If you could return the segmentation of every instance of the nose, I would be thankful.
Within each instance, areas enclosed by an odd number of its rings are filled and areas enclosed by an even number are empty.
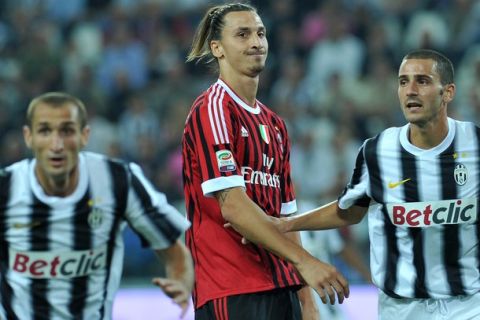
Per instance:
[[[51,144],[51,150],[57,152],[62,151],[64,147],[64,143],[63,138],[60,134],[57,133],[53,133],[52,135]]]
[[[409,96],[414,96],[418,94],[418,87],[415,81],[412,81],[408,83],[406,89],[406,94]]]
[[[252,39],[251,44],[253,48],[258,48],[256,49],[263,48],[263,45],[262,38],[257,34],[255,32],[251,38]]]

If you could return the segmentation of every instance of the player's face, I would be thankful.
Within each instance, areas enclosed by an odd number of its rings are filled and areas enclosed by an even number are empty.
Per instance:
[[[398,94],[403,113],[408,122],[422,127],[429,123],[435,123],[442,120],[446,116],[446,104],[445,95],[450,94],[444,90],[449,90],[446,86],[442,86],[439,75],[436,71],[436,63],[430,59],[407,59],[402,62],[399,71],[399,79]]]
[[[268,50],[268,43],[266,37],[266,30],[260,18],[255,12],[247,11],[242,11],[238,12],[229,12],[224,17],[224,28],[221,35],[221,40],[217,41],[212,41],[212,52],[219,59],[220,71],[222,75],[226,72],[235,72],[252,77],[256,77],[264,68]]]
[[[24,126],[24,136],[26,144],[33,152],[37,161],[36,167],[36,171],[40,179],[62,179],[72,174],[73,170],[77,170],[78,154],[88,141],[89,131],[88,127],[81,128],[77,106],[67,103],[61,106],[53,106],[43,103],[39,103],[36,107],[33,114],[31,128]]]

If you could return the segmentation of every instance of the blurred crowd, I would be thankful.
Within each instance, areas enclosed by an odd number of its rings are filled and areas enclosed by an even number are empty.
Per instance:
[[[204,64],[184,63],[194,32],[207,6],[225,1],[185,0],[0,0],[0,165],[7,165],[27,155],[21,131],[28,102],[35,96],[46,91],[65,91],[77,96],[87,104],[92,135],[87,149],[138,162],[158,188],[183,211],[183,200],[180,143],[185,118],[195,97],[215,80],[215,75]],[[292,141],[291,159],[299,202],[322,204],[335,199],[349,178],[358,148],[364,139],[376,134],[386,127],[404,125],[397,98],[397,69],[404,54],[414,48],[433,48],[445,53],[456,66],[457,96],[448,111],[459,119],[480,119],[480,0],[261,0],[249,2],[258,8],[266,26],[270,49],[267,67],[261,76],[258,98],[286,119]],[[145,274],[151,258],[130,251],[126,265],[127,276]],[[368,254],[368,238],[365,225],[342,231],[343,236],[360,248],[359,252]],[[127,246],[131,245],[131,234],[127,232]]]

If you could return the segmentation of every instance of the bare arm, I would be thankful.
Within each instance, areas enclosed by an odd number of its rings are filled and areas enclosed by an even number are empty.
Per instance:
[[[301,304],[302,310],[302,320],[319,320],[319,310],[316,302],[311,288],[307,286],[305,286],[297,292],[299,300]],[[286,234],[291,240],[301,245],[302,245],[300,234],[297,232],[291,232]]]
[[[367,212],[367,208],[356,206],[354,206],[346,210],[339,208],[337,200],[330,203],[302,214],[283,219],[279,228],[283,231],[319,230],[332,229],[359,223],[363,218]]]
[[[366,282],[370,283],[372,282],[371,277],[370,271],[368,267],[364,262],[362,258],[359,254],[357,250],[347,241],[343,249],[339,253],[342,259],[350,266],[354,269],[358,271],[362,277]]]
[[[335,268],[316,259],[299,245],[280,232],[270,218],[263,212],[261,208],[250,199],[242,187],[220,190],[215,195],[219,203],[223,217],[238,232],[247,239],[252,242],[265,248],[280,257],[292,263],[296,268],[307,284],[317,291],[325,304],[327,302],[326,294],[330,297],[330,301],[333,305],[335,299],[334,289],[336,291],[340,304],[349,293],[348,283],[345,279]]]
[[[190,253],[183,243],[179,239],[171,246],[162,250],[155,250],[156,253],[163,262],[164,260],[166,271],[166,278],[153,278],[153,283],[157,285],[182,308],[182,318],[188,309],[189,299],[192,291],[194,280],[194,276],[192,259]]]

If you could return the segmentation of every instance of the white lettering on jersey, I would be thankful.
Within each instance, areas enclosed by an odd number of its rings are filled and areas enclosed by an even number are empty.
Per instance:
[[[265,154],[263,154],[263,166],[268,167],[266,168],[271,169],[272,166],[274,161],[274,158],[271,158],[269,157]]]
[[[467,198],[465,199],[458,199],[437,201],[421,202],[414,202],[395,204],[388,204],[386,205],[389,216],[393,224],[398,226],[417,227],[427,227],[436,225],[451,224],[456,224],[475,223],[477,220],[477,198]]]
[[[96,271],[106,267],[107,245],[91,250],[61,252],[51,251],[17,251],[9,248],[9,268],[13,271],[30,278],[53,278],[62,279],[79,277],[88,275]]]
[[[268,186],[276,188],[280,188],[280,176],[276,174],[272,174],[261,171],[256,171],[249,167],[242,167],[242,172],[244,179],[245,183],[250,184],[260,184],[264,186]]]

